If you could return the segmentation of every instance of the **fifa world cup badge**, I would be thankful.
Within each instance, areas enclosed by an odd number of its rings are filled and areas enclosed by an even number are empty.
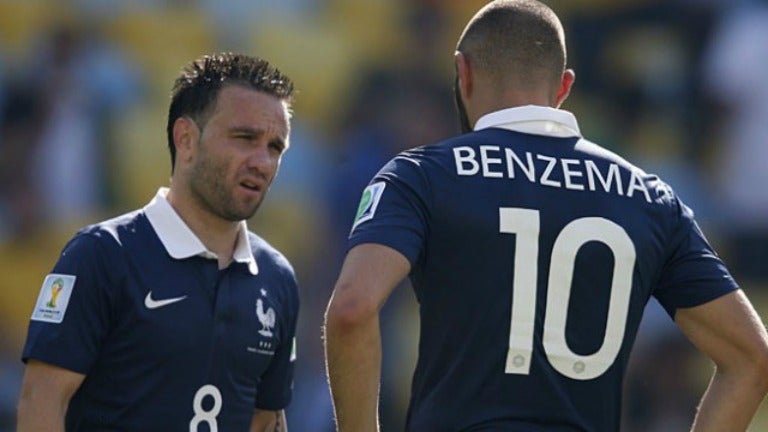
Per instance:
[[[352,230],[361,223],[373,218],[386,185],[384,182],[377,182],[368,186],[363,192],[358,208],[353,225]]]
[[[62,323],[75,283],[76,276],[63,274],[49,274],[44,280],[31,320],[53,323]]]

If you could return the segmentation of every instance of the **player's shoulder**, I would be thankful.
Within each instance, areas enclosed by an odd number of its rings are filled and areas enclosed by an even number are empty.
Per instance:
[[[88,225],[79,230],[70,241],[70,244],[90,245],[93,247],[109,250],[123,247],[125,238],[128,233],[136,233],[140,226],[140,220],[143,216],[142,210],[135,210],[106,220],[105,220]]]
[[[615,166],[624,173],[623,177],[626,183],[625,188],[639,188],[645,193],[647,203],[651,205],[677,209],[680,203],[678,198],[672,186],[655,173],[650,172],[619,154],[585,138],[580,138],[575,145],[575,149],[587,159],[600,163],[607,167],[606,176],[611,176],[611,168]]]
[[[483,141],[482,135],[486,135],[486,131],[475,131],[470,133],[452,136],[421,146],[405,150],[398,154],[398,157],[409,158],[416,160],[428,160],[434,158],[438,158],[447,155],[452,155],[452,149],[455,147]]]
[[[529,135],[496,128],[487,128],[445,138],[428,144],[403,151],[394,158],[409,161],[417,165],[432,162],[438,162],[447,161],[453,164],[454,149],[458,147],[483,145],[489,143],[503,140],[508,141],[511,136],[528,137]]]
[[[277,282],[276,285],[282,287],[279,290],[281,298],[285,299],[287,305],[296,313],[299,303],[298,284],[294,269],[288,259],[278,250],[267,241],[255,233],[248,231],[248,236],[251,249],[253,255],[256,260],[259,274],[269,279]]]
[[[611,150],[585,138],[580,138],[574,145],[575,150],[592,159],[601,160],[616,164],[624,168],[632,170],[637,170],[645,174],[645,171],[622,156]]]
[[[439,170],[447,164],[452,163],[452,148],[467,142],[472,139],[466,135],[459,135],[424,145],[401,151],[390,160],[382,169],[380,174],[395,173],[405,174],[409,173],[427,173],[433,170]]]
[[[259,266],[268,265],[273,267],[283,274],[287,274],[294,275],[294,270],[290,262],[285,255],[267,241],[260,236],[249,230],[248,235],[251,251]]]

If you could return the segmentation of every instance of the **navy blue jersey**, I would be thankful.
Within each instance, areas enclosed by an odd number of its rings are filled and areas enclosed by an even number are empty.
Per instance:
[[[482,130],[402,153],[389,162],[366,187],[350,237],[350,248],[363,243],[380,243],[401,252],[413,265],[410,278],[420,305],[421,332],[407,423],[408,431],[619,431],[622,379],[644,308],[653,294],[673,318],[677,308],[699,305],[738,288],[705,239],[689,210],[665,183],[610,152],[574,134],[549,134],[546,130],[562,128],[563,111],[530,107],[495,114],[497,121]],[[502,124],[504,116],[523,122],[539,121],[541,134],[524,133]]]
[[[297,285],[292,268],[283,256],[252,232],[246,234],[254,262],[235,262],[220,271],[216,260],[195,254],[184,258],[173,257],[183,246],[167,249],[144,209],[82,230],[68,243],[44,285],[31,321],[22,359],[35,359],[87,375],[70,402],[65,424],[68,431],[112,430],[139,431],[209,431],[214,423],[220,431],[247,431],[255,408],[282,410],[290,401],[293,370],[293,347],[298,307]]]

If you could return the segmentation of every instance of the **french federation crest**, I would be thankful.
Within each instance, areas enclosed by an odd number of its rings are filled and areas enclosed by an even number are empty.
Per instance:
[[[260,297],[256,303],[256,314],[259,321],[261,323],[262,329],[259,330],[258,333],[266,337],[272,337],[273,335],[272,329],[273,329],[276,323],[276,315],[274,310],[272,307],[268,307],[265,312],[264,307],[264,303]],[[262,294],[266,293],[262,289]]]
[[[353,231],[357,225],[373,218],[386,185],[384,182],[376,182],[365,188],[362,195],[352,228]]]

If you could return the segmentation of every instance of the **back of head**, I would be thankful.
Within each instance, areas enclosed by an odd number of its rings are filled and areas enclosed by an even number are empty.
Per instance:
[[[475,71],[490,81],[492,85],[513,90],[524,90],[532,86],[558,86],[565,68],[566,56],[564,32],[559,19],[549,7],[536,0],[495,0],[485,6],[471,19],[460,38],[456,49],[469,59]]]
[[[167,135],[173,171],[175,163],[175,146],[173,140],[173,124],[180,117],[189,116],[196,124],[202,130],[215,105],[220,92],[225,86],[236,85],[262,92],[284,101],[289,109],[293,94],[293,84],[290,78],[285,75],[264,59],[240,54],[221,53],[202,57],[186,65],[175,81],[173,86],[167,124]]]

